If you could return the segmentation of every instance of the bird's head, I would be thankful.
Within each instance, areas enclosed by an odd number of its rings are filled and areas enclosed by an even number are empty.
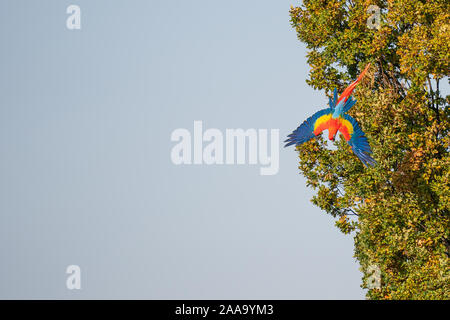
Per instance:
[[[338,130],[337,127],[332,126],[334,127],[329,127],[328,131],[329,135],[329,140],[334,141]]]

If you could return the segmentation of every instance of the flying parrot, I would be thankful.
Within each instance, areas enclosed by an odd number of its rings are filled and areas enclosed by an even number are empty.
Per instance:
[[[337,132],[341,132],[345,139],[351,147],[353,152],[362,162],[365,166],[369,165],[373,166],[376,162],[370,155],[372,151],[365,135],[354,118],[345,113],[357,102],[351,95],[358,82],[362,79],[370,64],[369,63],[356,80],[347,87],[339,98],[337,96],[337,89],[334,88],[334,97],[329,99],[329,108],[318,111],[314,115],[310,117],[288,136],[285,147],[289,146],[294,144],[298,146],[316,137],[325,130],[328,130],[329,139],[333,141]]]

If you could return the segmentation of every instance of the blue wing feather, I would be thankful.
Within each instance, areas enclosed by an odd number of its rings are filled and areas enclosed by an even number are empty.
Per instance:
[[[355,99],[351,96],[350,96],[345,103],[343,109],[342,113],[345,113],[349,111],[357,101],[356,99]]]
[[[285,147],[295,144],[297,146],[302,144],[306,142],[315,137],[314,130],[314,125],[317,119],[322,116],[328,114],[332,113],[332,108],[327,108],[317,112],[302,123],[298,128],[288,135],[288,139],[285,140],[286,144]]]
[[[334,89],[333,98],[330,97],[329,100],[329,107],[333,110],[335,109],[338,97],[337,88]]]
[[[330,96],[329,101],[329,105],[331,109],[334,109],[335,107],[334,103],[332,98]]]
[[[376,161],[371,157],[372,151],[368,142],[367,138],[362,130],[359,126],[355,119],[348,115],[344,113],[343,118],[347,120],[352,124],[353,128],[353,132],[349,141],[348,142],[351,147],[354,154],[361,160],[364,165],[368,166],[368,165],[372,166],[376,164]]]

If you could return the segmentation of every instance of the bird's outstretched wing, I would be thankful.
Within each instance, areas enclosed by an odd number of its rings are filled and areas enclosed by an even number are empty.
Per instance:
[[[330,118],[333,111],[330,107],[317,112],[306,120],[295,130],[289,135],[288,134],[288,139],[283,142],[287,142],[286,143],[285,147],[295,144],[297,146],[302,144],[308,141],[313,138],[318,134],[317,129],[315,134],[314,132],[318,125],[326,118]]]
[[[341,121],[342,124],[339,130],[343,133],[344,137],[347,141],[351,147],[353,152],[362,162],[366,166],[370,165],[372,166],[376,164],[375,160],[371,157],[372,151],[368,142],[367,138],[355,119],[348,115],[344,114]]]

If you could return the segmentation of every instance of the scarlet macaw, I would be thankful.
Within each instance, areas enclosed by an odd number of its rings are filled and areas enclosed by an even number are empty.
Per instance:
[[[376,162],[370,155],[372,151],[365,135],[354,118],[345,113],[357,102],[351,95],[357,84],[362,78],[368,69],[369,63],[356,80],[347,87],[339,98],[337,98],[337,88],[334,89],[334,97],[329,99],[329,108],[318,111],[314,115],[310,117],[288,136],[285,147],[289,146],[294,144],[298,146],[321,134],[323,130],[328,130],[329,139],[333,141],[337,132],[339,130],[352,148],[353,153],[361,160],[364,165],[374,165]]]

